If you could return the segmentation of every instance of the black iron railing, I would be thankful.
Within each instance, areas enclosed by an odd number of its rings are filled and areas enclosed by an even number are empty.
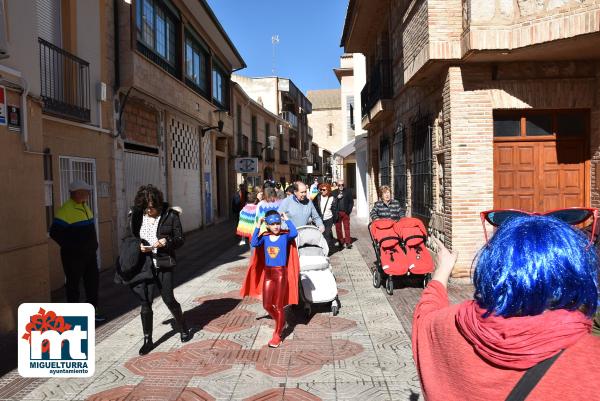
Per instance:
[[[242,136],[241,149],[240,156],[248,156],[249,141],[247,136]]]
[[[390,99],[392,98],[392,75],[391,60],[381,60],[374,65],[367,81],[361,92],[361,103],[363,116],[365,116],[379,100]]]
[[[429,124],[430,120],[428,116],[424,116],[414,121],[411,128],[412,134],[412,170],[411,174],[412,214],[428,219],[431,215],[431,211],[433,203],[433,196],[432,187],[433,181],[432,160],[432,143],[431,132]]]
[[[288,152],[286,151],[280,151],[280,163],[283,164],[288,164],[289,161],[288,156]]]
[[[252,148],[251,153],[252,157],[256,157],[260,159],[262,159],[262,150],[263,144],[260,142],[256,141],[252,141]]]
[[[89,63],[41,38],[38,38],[40,59],[40,76],[41,80],[40,95],[43,102],[43,112],[83,122],[90,122],[90,80]]]

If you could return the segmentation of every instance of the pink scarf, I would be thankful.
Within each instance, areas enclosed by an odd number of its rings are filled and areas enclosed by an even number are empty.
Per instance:
[[[460,305],[456,315],[456,323],[459,330],[468,342],[472,344],[476,352],[485,360],[497,366],[513,369],[527,369],[576,343],[583,336],[591,332],[592,321],[579,311],[557,310],[547,310],[542,315],[505,318],[493,314],[485,318],[481,317],[486,311],[479,307],[475,301],[468,301]]]

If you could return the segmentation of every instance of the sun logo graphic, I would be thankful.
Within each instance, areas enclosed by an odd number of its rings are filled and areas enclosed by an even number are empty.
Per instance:
[[[26,303],[20,305],[18,311],[19,336],[18,351],[18,366],[19,374],[24,377],[89,377],[93,375],[95,368],[95,310],[91,304],[81,303]]]

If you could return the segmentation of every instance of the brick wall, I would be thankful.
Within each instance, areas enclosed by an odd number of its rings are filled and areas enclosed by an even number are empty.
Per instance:
[[[130,97],[126,104],[124,113],[123,113],[125,128],[125,136],[127,141],[131,141],[140,144],[148,146],[158,147],[158,112],[147,106],[140,100]]]
[[[457,264],[453,276],[458,277],[468,277],[474,254],[485,241],[480,228],[479,212],[493,208],[493,127],[492,104],[489,93],[482,90],[464,91],[463,76],[469,75],[459,67],[450,67],[448,71],[451,123],[451,148],[452,158],[448,173],[452,175],[452,192],[449,200],[452,204],[452,237],[451,242],[452,250],[459,253]]]
[[[511,5],[512,1],[499,0],[495,3],[490,0],[467,0],[469,11],[469,29],[463,40],[463,54],[472,49],[482,50],[487,49],[513,49],[600,31],[600,0],[544,0],[534,2],[530,0],[518,0],[516,7]]]
[[[409,11],[409,17],[403,30],[402,37],[404,78],[404,82],[408,82],[413,75],[429,60],[429,39],[428,20],[428,1],[423,1],[415,7],[417,8]]]

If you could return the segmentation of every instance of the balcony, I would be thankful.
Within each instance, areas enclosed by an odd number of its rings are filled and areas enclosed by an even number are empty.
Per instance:
[[[266,149],[265,160],[269,162],[274,162],[275,160],[275,150],[273,150],[268,148]]]
[[[298,129],[298,117],[293,113],[289,111],[283,111],[280,115],[283,119],[290,123],[291,125],[294,129]]]
[[[288,156],[288,152],[286,151],[280,151],[280,163],[283,164],[288,164],[289,161]]]
[[[299,149],[291,147],[290,150],[290,157],[291,161],[299,162],[301,160],[300,157],[300,153]]]
[[[43,104],[43,112],[64,118],[81,122],[90,122],[90,80],[89,63],[62,49],[38,37],[40,60],[40,76],[41,80],[40,93]]]
[[[256,141],[252,141],[252,149],[251,153],[252,157],[256,157],[262,160],[262,152],[263,144],[260,142]]]
[[[381,60],[373,66],[370,76],[361,92],[362,120],[362,127],[367,129],[371,122],[377,121],[392,111],[392,70],[390,60]]]
[[[247,136],[242,136],[241,147],[240,152],[240,156],[244,157],[248,156],[249,141]]]

